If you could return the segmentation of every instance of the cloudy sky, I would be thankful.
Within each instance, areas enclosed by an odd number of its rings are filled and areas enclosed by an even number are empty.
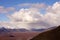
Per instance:
[[[30,29],[35,28],[36,29],[47,28],[55,26],[60,25],[60,1],[58,0],[0,0],[0,29],[2,27],[9,28],[13,28],[11,29],[15,28],[18,29],[19,28],[23,28]]]

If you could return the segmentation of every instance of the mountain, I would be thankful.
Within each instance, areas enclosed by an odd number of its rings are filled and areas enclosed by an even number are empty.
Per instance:
[[[30,29],[30,30],[22,28],[20,29],[8,29],[3,27],[1,28],[0,29],[0,33],[5,32],[29,32],[27,31],[32,32],[41,32],[45,30],[46,29]]]
[[[26,32],[30,30],[28,30],[23,28],[18,30],[21,32]]]
[[[1,28],[0,29],[0,33],[12,32],[26,32],[30,30],[28,30],[23,28],[21,29],[8,29],[3,27]]]
[[[41,28],[43,29],[34,29],[34,28],[29,30],[24,28],[16,29],[8,29],[3,27],[1,28],[0,29],[0,33],[5,32],[29,32],[27,31],[32,32],[42,32],[46,30],[46,29]],[[50,27],[52,28],[47,28],[49,29],[53,29],[57,27]]]
[[[0,29],[0,33],[3,32],[9,32],[9,30],[3,27],[1,28]]]
[[[41,32],[47,29],[31,29],[31,31]]]
[[[57,28],[47,30],[39,34],[30,40],[60,40],[60,26],[55,27]]]

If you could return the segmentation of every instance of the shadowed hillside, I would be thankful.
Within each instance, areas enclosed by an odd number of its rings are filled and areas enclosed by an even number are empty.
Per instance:
[[[30,40],[60,40],[60,26],[57,27],[57,28],[50,30],[46,31],[42,33],[41,33]]]

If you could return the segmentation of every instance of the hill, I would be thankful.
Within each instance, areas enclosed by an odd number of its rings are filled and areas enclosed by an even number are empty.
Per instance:
[[[39,34],[30,40],[60,40],[60,26],[57,26],[59,27],[49,30],[48,30]]]

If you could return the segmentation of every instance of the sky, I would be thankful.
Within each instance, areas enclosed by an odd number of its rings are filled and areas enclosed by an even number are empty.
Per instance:
[[[18,4],[27,3],[45,3],[49,5],[53,4],[54,3],[60,1],[58,0],[52,0],[54,1],[50,0],[0,0],[0,5],[7,6],[13,6]]]
[[[54,26],[56,26],[60,24],[60,20],[59,22],[60,18],[59,20],[60,16],[60,11],[59,13],[60,9],[60,0],[0,0],[0,27],[2,27],[2,26],[7,28],[13,28],[11,29],[16,28],[24,28],[28,29],[35,28],[48,28]],[[7,23],[8,23],[8,24],[7,25]],[[3,26],[3,24],[4,24],[4,25]],[[14,27],[12,27],[12,26],[13,26]],[[33,27],[32,28],[32,26],[33,26]]]
[[[5,10],[5,8],[13,7],[17,10],[19,10],[21,8],[16,5],[27,3],[33,3],[31,4],[36,3],[34,4],[39,3],[43,3],[47,5],[52,5],[56,2],[59,2],[59,0],[52,0],[54,1],[50,0],[37,0],[39,1],[35,0],[0,0],[0,6],[3,6]],[[6,14],[0,14],[0,20],[3,21],[8,21],[8,20],[5,15]],[[23,6],[23,8],[24,8],[24,7]],[[10,13],[10,12],[9,11],[9,13]],[[2,16],[2,17],[1,18],[1,16]],[[4,19],[3,20],[3,18],[4,18]]]

